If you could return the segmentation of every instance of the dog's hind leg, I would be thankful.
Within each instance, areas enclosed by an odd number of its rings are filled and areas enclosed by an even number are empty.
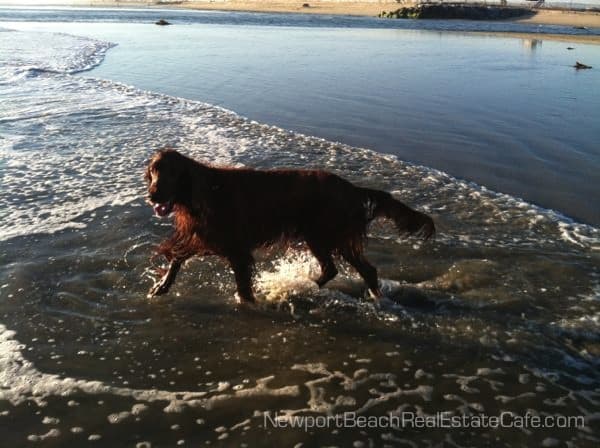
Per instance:
[[[227,257],[234,272],[237,289],[237,293],[241,301],[246,302],[254,302],[255,300],[252,288],[252,279],[254,268],[254,260],[251,254],[236,255]]]
[[[323,287],[328,282],[334,278],[339,273],[334,263],[331,251],[323,248],[319,245],[309,241],[307,243],[310,250],[320,264],[321,272],[320,276],[315,281],[319,287]]]
[[[167,270],[162,276],[154,285],[150,290],[147,297],[151,297],[167,293],[174,281],[179,271],[182,264],[185,260],[176,258],[171,261]]]
[[[377,271],[375,267],[369,263],[362,253],[351,250],[342,251],[343,258],[352,266],[353,266],[364,280],[371,294],[377,298],[383,296],[379,287]]]

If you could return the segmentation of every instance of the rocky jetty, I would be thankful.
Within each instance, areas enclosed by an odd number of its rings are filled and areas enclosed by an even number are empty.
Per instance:
[[[533,15],[531,9],[510,7],[459,5],[460,4],[449,5],[445,5],[424,4],[408,7],[403,7],[396,10],[387,12],[383,11],[378,17],[385,18],[431,19],[457,19],[480,20],[498,20],[509,19],[522,16]]]

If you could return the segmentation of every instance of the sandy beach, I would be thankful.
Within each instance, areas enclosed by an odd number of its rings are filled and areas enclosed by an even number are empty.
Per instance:
[[[254,2],[231,0],[223,0],[221,1],[194,1],[176,5],[180,7],[209,10],[220,10],[266,12],[288,12],[314,14],[342,14],[353,15],[376,16],[383,11],[390,11],[398,9],[401,5],[395,1],[348,2],[340,1],[326,1],[308,2],[309,7],[303,7],[303,1],[266,1]],[[592,27],[600,27],[600,13],[594,12],[583,12],[548,10],[538,10],[533,17],[518,20],[530,23],[565,25]]]
[[[370,16],[376,16],[383,11],[397,10],[400,5],[397,1],[390,2],[388,1],[356,2],[330,1],[310,2],[308,7],[303,7],[301,1],[270,1],[252,2],[232,0],[223,0],[221,1],[195,1],[178,5],[176,7],[205,10],[292,13],[315,14],[322,14]],[[595,12],[548,10],[537,10],[534,15],[515,20],[517,22],[550,25],[558,25],[580,27],[600,27],[600,13]],[[600,44],[600,36],[565,36],[554,34],[545,34],[544,38],[553,40]],[[491,35],[505,35],[523,38],[540,37],[536,34],[522,33],[510,33],[480,33]]]
[[[178,5],[176,7],[197,9],[231,11],[276,12],[290,12],[306,14],[344,14],[362,16],[376,16],[383,11],[392,11],[401,6],[397,1],[349,2],[325,1],[308,3],[309,7],[302,7],[303,3],[299,1],[273,1],[251,2],[232,0],[222,1],[196,1]],[[543,11],[537,10],[534,16],[516,20],[520,22],[545,25],[555,25],[595,27],[600,27],[600,13],[596,12],[547,10]]]
[[[310,2],[308,7],[303,7],[300,1],[270,1],[252,2],[232,0],[222,0],[220,1],[196,1],[178,5],[175,7],[205,10],[228,11],[267,12],[298,13],[303,14],[341,14],[363,16],[376,16],[383,11],[394,11],[401,5],[397,1],[350,2],[330,1]],[[600,27],[600,12],[547,10],[543,11],[537,10],[534,15],[515,20],[515,22],[545,25],[557,25],[592,28]],[[566,42],[600,44],[600,36],[567,36],[559,34],[544,34],[544,39]],[[477,32],[489,36],[505,36],[520,39],[540,38],[539,34],[527,33],[505,33]],[[403,20],[401,19],[388,19],[392,20]]]
[[[271,12],[314,14],[353,15],[364,16],[376,16],[383,11],[392,11],[409,4],[401,4],[396,1],[380,0],[375,0],[364,2],[340,1],[333,0],[325,1],[277,0],[247,1],[231,0],[187,1],[145,1],[83,0],[34,0],[26,2],[18,2],[14,0],[0,0],[0,5],[23,6],[50,5],[67,6],[128,7],[146,7],[179,8],[224,11]],[[600,12],[555,10],[535,10],[535,15],[515,20],[520,22],[540,24],[547,24],[584,27],[600,27]]]
[[[345,1],[328,1],[308,2],[308,7],[304,6],[302,1],[250,1],[227,0],[195,1],[169,4],[167,1],[160,5],[152,5],[148,2],[138,1],[125,2],[103,1],[83,1],[70,2],[80,5],[135,7],[141,6],[162,7],[169,7],[202,10],[283,13],[318,14],[369,16],[376,16],[383,11],[390,11],[398,9],[401,5],[395,1],[349,2]],[[537,10],[534,15],[515,20],[515,22],[550,25],[558,25],[580,27],[600,27],[600,13],[587,11]],[[550,40],[600,44],[600,36],[595,35],[585,36],[565,36],[557,34],[544,34],[544,38]],[[540,38],[539,33],[483,33],[479,34],[509,36],[517,38]]]
[[[51,5],[55,6],[136,7],[190,9],[221,11],[234,11],[280,13],[320,14],[367,16],[376,16],[383,11],[392,11],[397,9],[401,6],[397,1],[377,0],[366,2],[333,1],[310,1],[306,3],[298,0],[256,1],[223,0],[174,2],[93,0],[74,0],[70,1],[58,0],[36,0],[29,2],[28,6],[40,5],[47,6]],[[578,27],[595,28],[600,27],[600,12],[586,11],[537,10],[534,15],[512,20],[516,22],[546,25],[557,25]],[[592,35],[566,36],[554,34],[544,34],[545,39],[600,44],[600,37]],[[540,33],[531,34],[525,33],[507,33],[481,33],[481,34],[513,36],[517,38],[525,38],[538,37]],[[23,6],[12,1],[0,0],[0,5]]]
[[[395,1],[378,1],[362,2],[340,1],[312,1],[304,2],[300,0],[256,1],[222,0],[173,2],[166,1],[157,6],[210,10],[231,11],[266,12],[282,12],[289,13],[351,15],[368,16],[376,16],[383,11],[392,11],[404,6]],[[584,11],[537,10],[533,16],[517,20],[528,23],[566,25],[592,27],[600,27],[600,12]],[[59,1],[55,3],[103,6],[156,6],[156,2],[140,1],[87,1],[86,0],[70,2]],[[302,6],[308,3],[308,7]]]

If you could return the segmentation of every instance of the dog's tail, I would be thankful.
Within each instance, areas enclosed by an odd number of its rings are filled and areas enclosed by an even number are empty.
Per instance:
[[[385,217],[393,220],[399,232],[413,234],[427,240],[435,234],[435,226],[432,218],[425,214],[412,209],[401,202],[393,198],[391,194],[383,191],[371,189],[365,189],[368,197],[367,206],[367,212],[372,218],[381,217]]]

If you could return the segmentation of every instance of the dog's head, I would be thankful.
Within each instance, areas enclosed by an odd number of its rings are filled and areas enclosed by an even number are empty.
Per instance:
[[[171,213],[181,191],[181,186],[185,170],[185,157],[176,151],[171,149],[165,149],[157,152],[151,159],[146,169],[145,176],[147,184],[147,200],[153,207],[155,214],[161,217],[166,216]]]

